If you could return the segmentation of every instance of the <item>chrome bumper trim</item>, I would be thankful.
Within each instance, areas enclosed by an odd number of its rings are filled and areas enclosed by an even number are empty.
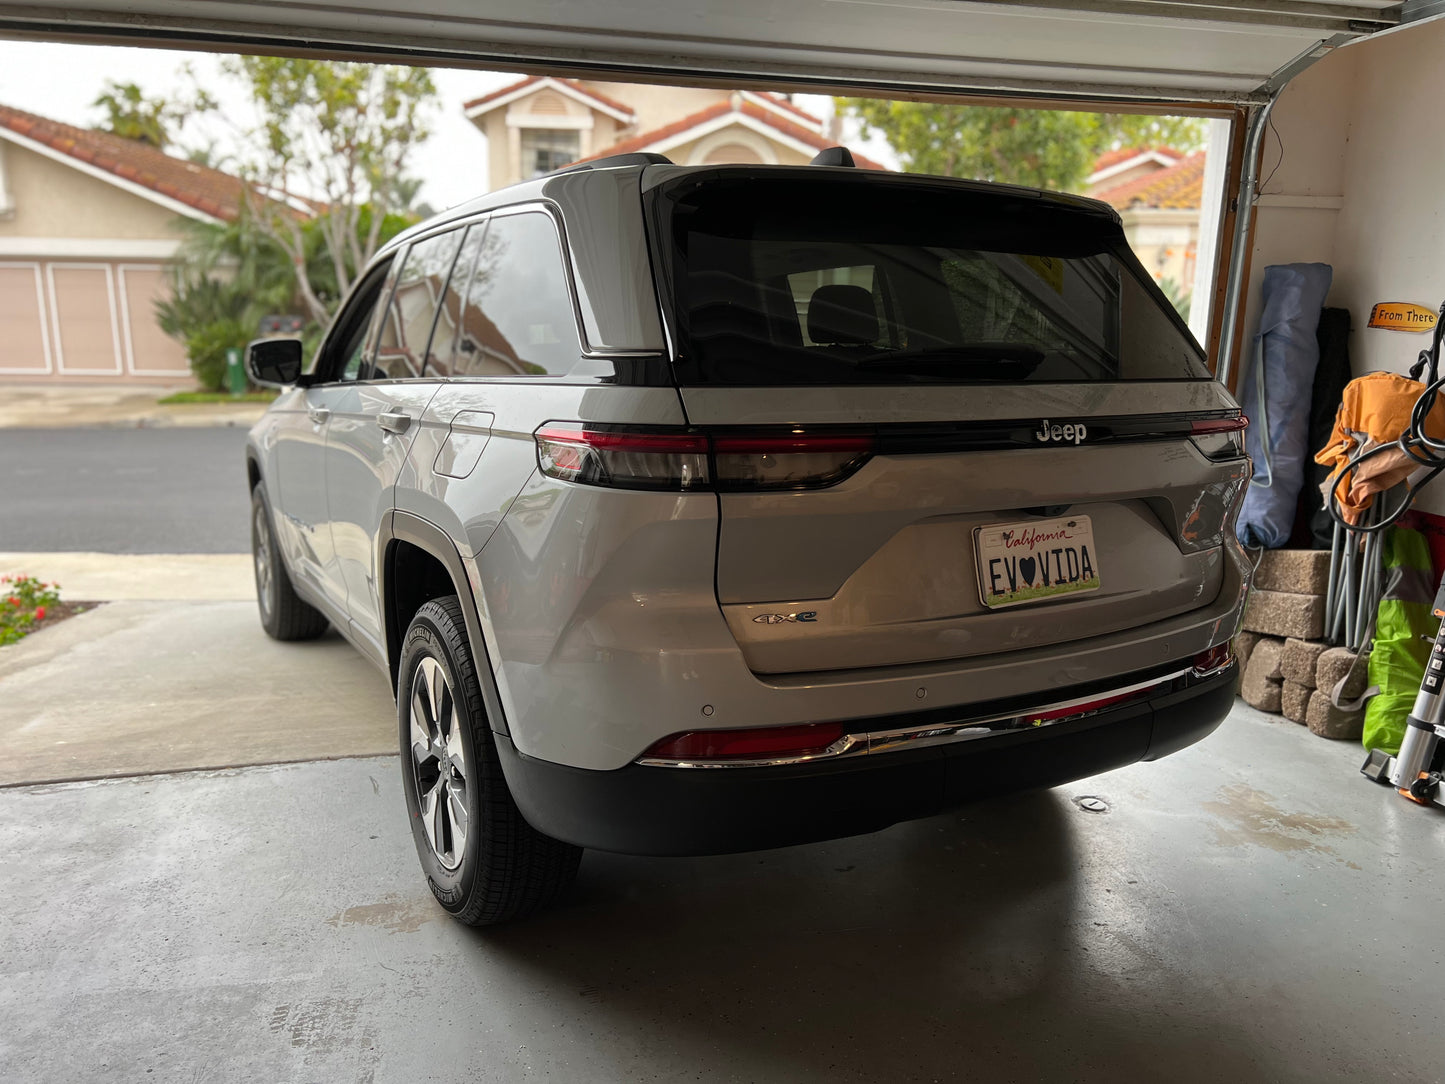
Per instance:
[[[711,760],[681,760],[642,756],[634,762],[641,765],[672,768],[705,769],[784,766],[847,757],[855,757],[971,741],[1078,721],[1114,705],[1038,720],[1037,715],[1064,711],[1071,707],[1167,685],[1183,677],[1199,680],[1215,675],[1234,663],[1232,656],[1227,664],[1206,672],[1186,668],[1145,681],[1038,706],[1028,711],[993,715],[923,727],[910,727],[846,734],[820,753],[770,758],[743,758]]]

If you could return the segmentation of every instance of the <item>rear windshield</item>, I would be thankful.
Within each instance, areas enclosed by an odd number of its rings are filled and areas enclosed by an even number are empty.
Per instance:
[[[675,333],[677,378],[685,385],[1152,381],[1211,379],[1198,346],[1167,300],[1129,252],[1119,227],[1107,214],[1030,195],[915,182],[884,184],[864,180],[697,173],[664,184],[650,194],[650,225],[666,308]]]

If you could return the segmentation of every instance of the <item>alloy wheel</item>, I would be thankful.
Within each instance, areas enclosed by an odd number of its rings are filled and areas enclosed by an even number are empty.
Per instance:
[[[273,550],[269,528],[264,507],[258,502],[253,512],[253,555],[258,599],[263,615],[269,616],[272,605],[272,598],[274,571],[273,566]]]
[[[468,803],[469,769],[460,731],[462,725],[445,671],[434,657],[421,657],[412,675],[410,713],[410,751],[420,815],[426,837],[435,857],[447,870],[455,870],[462,862],[469,826]]]

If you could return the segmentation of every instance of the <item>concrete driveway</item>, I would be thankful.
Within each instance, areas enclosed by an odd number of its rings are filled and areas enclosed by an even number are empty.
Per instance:
[[[387,680],[333,631],[314,643],[278,644],[263,634],[257,615],[248,555],[0,554],[0,573],[24,571],[66,585],[65,598],[105,603],[0,651],[0,785],[6,785],[391,753],[397,746],[395,711]]]

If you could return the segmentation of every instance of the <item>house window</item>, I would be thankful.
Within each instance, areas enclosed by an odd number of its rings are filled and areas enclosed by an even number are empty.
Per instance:
[[[521,136],[521,159],[522,171],[525,177],[536,177],[567,165],[581,157],[580,144],[580,132],[574,129],[523,129]]]

